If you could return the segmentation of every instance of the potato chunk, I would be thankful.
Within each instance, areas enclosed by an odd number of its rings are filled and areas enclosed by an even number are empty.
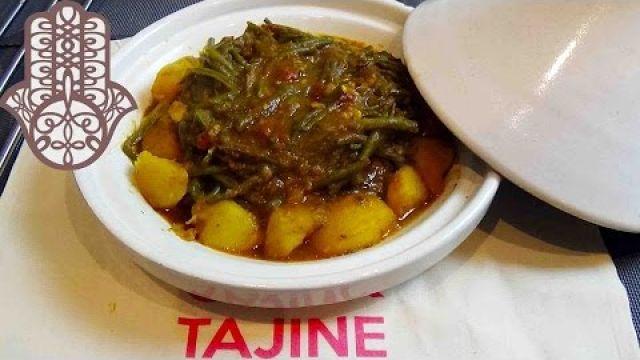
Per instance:
[[[209,247],[230,252],[241,252],[250,250],[258,244],[259,240],[259,232],[257,220],[254,215],[232,200],[226,200],[198,207],[194,212],[196,221],[196,226],[198,233],[198,238],[201,243]]]
[[[429,138],[421,138],[414,143],[413,152],[413,158],[416,168],[428,190],[434,195],[438,195],[443,192],[445,184],[445,178],[453,163],[455,155],[455,151],[451,144],[439,139]]]
[[[319,227],[323,221],[323,217],[321,212],[308,205],[298,204],[300,205],[285,205],[278,208],[273,211],[270,216],[267,228],[265,242],[265,256],[272,258],[282,258],[288,256],[292,251],[303,243],[304,239]]]
[[[181,157],[182,151],[180,142],[177,131],[177,126],[168,117],[164,117],[157,122],[154,126],[147,130],[142,139],[142,149],[148,151],[152,154],[159,157],[172,160],[176,160]]]
[[[388,232],[395,223],[396,218],[392,210],[381,200],[373,195],[364,195],[357,194],[346,196],[331,204],[327,211],[327,219],[325,225],[312,236],[311,242],[316,249],[327,255],[338,255],[350,252],[373,245],[381,240]]]
[[[180,201],[187,191],[188,175],[184,167],[174,161],[157,157],[147,151],[143,151],[137,158],[134,164],[134,180],[136,185],[140,192],[152,207],[162,209],[173,207]]]
[[[387,191],[386,198],[386,202],[399,218],[423,204],[426,200],[429,194],[419,175],[413,167],[405,165],[392,175]]]
[[[158,101],[172,101],[181,90],[181,83],[184,78],[189,72],[192,69],[200,66],[199,60],[194,57],[188,56],[179,59],[162,67],[156,76],[151,90],[153,98]]]

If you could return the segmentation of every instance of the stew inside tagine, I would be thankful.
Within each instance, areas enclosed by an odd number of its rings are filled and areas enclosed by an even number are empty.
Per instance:
[[[242,36],[209,40],[197,57],[183,57],[163,67],[158,73],[151,89],[153,101],[139,125],[125,142],[122,148],[134,163],[133,181],[147,202],[167,219],[179,236],[225,252],[272,260],[309,260],[345,254],[374,245],[406,223],[406,219],[423,210],[443,192],[446,176],[455,158],[454,139],[433,114],[419,94],[402,62],[388,53],[360,43],[330,36],[314,35],[266,20],[261,26],[250,22]]]

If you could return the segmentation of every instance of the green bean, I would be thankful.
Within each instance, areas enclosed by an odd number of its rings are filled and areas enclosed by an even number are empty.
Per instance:
[[[398,60],[393,58],[392,55],[387,52],[376,52],[372,54],[373,61],[383,70],[389,70],[391,75],[395,76],[399,74],[404,74],[405,69],[402,63]]]
[[[349,178],[354,176],[363,170],[369,163],[369,158],[375,151],[382,139],[381,135],[378,131],[374,131],[369,137],[365,145],[356,162],[343,168],[333,172],[328,176],[314,184],[314,190],[320,189],[329,185]]]
[[[306,33],[296,29],[287,26],[276,24],[268,23],[268,29],[272,32],[278,41],[282,42],[286,42],[297,41],[303,39],[310,38],[310,35]]]
[[[319,108],[314,110],[309,113],[296,125],[295,130],[299,131],[306,132],[310,131],[315,125],[318,122],[327,115],[327,109],[323,107],[324,108]]]
[[[226,140],[221,137],[221,142],[216,145],[218,150],[230,154],[235,154],[256,160],[262,163],[268,163],[282,168],[286,168],[290,167],[294,159],[290,158],[285,158],[274,156],[267,152],[265,152],[260,148],[253,148],[244,144],[239,142]]]
[[[245,87],[247,92],[249,92],[253,88],[255,84],[258,79],[258,72],[260,68],[257,64],[249,64],[247,67],[246,72]]]
[[[207,68],[195,68],[190,71],[194,74],[205,76],[216,80],[226,86],[230,90],[236,90],[236,86],[231,78],[223,73],[219,71]]]
[[[248,63],[240,53],[238,49],[234,48],[230,48],[229,52],[234,60],[242,66],[246,66]]]
[[[374,153],[376,149],[379,145],[382,140],[382,134],[378,131],[374,131],[369,137],[366,142],[362,151],[359,156],[359,161],[368,160],[370,156]]]
[[[188,186],[188,190],[187,190],[190,196],[195,200],[197,200],[205,196],[204,190],[202,189],[202,185],[200,181],[196,178],[190,178],[189,181]]]
[[[214,108],[219,111],[221,110],[226,111],[233,101],[238,94],[237,90],[235,91],[228,91],[210,98],[204,103],[201,106],[208,108]]]
[[[124,152],[132,162],[137,158],[138,149],[138,145],[143,138],[145,134],[166,112],[169,106],[168,102],[160,102],[146,115],[142,119],[141,123],[125,141],[122,146],[123,153]]]
[[[246,31],[247,34],[251,34],[259,36],[270,36],[272,35],[265,30],[264,31],[263,27],[257,25],[251,22],[247,22],[247,26]]]
[[[247,191],[252,186],[258,183],[260,179],[257,175],[248,179],[241,183],[239,183],[229,176],[224,174],[216,168],[215,170],[203,172],[195,177],[190,182],[188,190],[194,199],[201,199],[203,198],[208,201],[214,201],[231,198],[239,195]],[[202,176],[209,176],[218,184],[213,189],[213,191],[205,192],[202,185]],[[223,193],[221,186],[227,189]]]
[[[312,51],[316,50],[332,43],[332,40],[324,38],[314,38],[298,42],[293,42],[289,47],[289,51],[300,54],[305,54]]]
[[[363,143],[367,140],[367,136],[366,136],[362,134],[355,133],[352,133],[345,135],[336,139],[336,143],[339,145],[349,145]]]
[[[198,135],[204,130],[202,124],[196,121],[189,121],[189,119],[186,119],[178,123],[178,136],[185,158],[189,159],[193,156],[196,140]]]
[[[234,129],[237,131],[241,131],[245,129],[250,126],[253,122],[254,118],[250,114],[246,114],[235,120],[234,125]]]
[[[378,148],[375,153],[378,156],[385,159],[392,161],[396,167],[399,167],[405,164],[406,160],[403,154],[400,154],[396,152],[390,151],[388,149],[382,148]]]
[[[206,192],[200,178],[190,178],[188,186],[188,192],[192,199],[197,201],[202,200],[212,200],[216,198],[221,194],[222,190],[220,185],[214,185],[213,188]]]
[[[231,62],[222,54],[217,50],[215,42],[211,37],[202,52],[202,55],[209,61],[211,65],[215,65],[217,63],[223,66],[220,67],[227,70],[231,72],[235,72],[236,70]]]
[[[323,71],[323,76],[331,83],[335,83],[343,74],[346,70],[347,66],[343,59],[329,59],[325,64]]]
[[[243,131],[253,123],[257,115],[264,118],[272,115],[279,109],[280,105],[290,97],[295,94],[296,90],[294,87],[287,87],[281,90],[270,99],[263,104],[259,115],[252,111],[237,118],[234,122],[234,129],[238,131]]]
[[[227,188],[231,188],[237,186],[238,184],[237,182],[232,176],[228,175],[228,170],[222,167],[215,165],[202,165],[200,166],[195,166],[191,167],[188,171],[190,177],[210,177],[221,185]]]
[[[390,116],[388,117],[376,117],[362,118],[358,120],[359,124],[362,130],[384,129],[389,129],[414,133],[417,133],[419,130],[419,126],[417,122],[403,117],[395,116]]]
[[[264,166],[257,175],[252,176],[248,178],[241,183],[235,186],[227,188],[224,192],[210,199],[207,199],[207,201],[216,201],[233,198],[240,196],[244,194],[260,183],[271,178],[273,174],[272,170],[268,166]]]
[[[260,77],[258,80],[258,87],[257,94],[258,98],[262,98],[261,99],[265,97],[270,93],[268,81],[264,77]]]
[[[206,166],[208,166],[208,165],[211,161],[215,152],[215,148],[210,148],[209,150],[208,148],[206,155],[202,158],[201,163],[202,164]]]
[[[326,177],[318,181],[313,185],[313,189],[316,190],[323,188],[332,184],[346,179],[356,174],[362,170],[366,164],[366,163],[359,161],[340,169],[335,171],[330,174]]]
[[[260,171],[259,174],[250,177],[234,188],[232,190],[233,193],[232,196],[233,197],[244,194],[256,185],[264,181],[269,179],[273,176],[273,172],[271,170],[268,166],[264,166]]]
[[[232,188],[239,185],[238,184],[236,180],[235,180],[230,176],[220,173],[212,173],[208,175],[219,183],[227,188]]]
[[[264,104],[261,113],[261,117],[268,117],[272,115],[277,111],[281,104],[287,100],[290,97],[296,93],[296,88],[292,86],[288,86],[283,88],[279,91],[270,99]]]
[[[193,115],[196,121],[197,121],[206,129],[210,128],[214,123],[215,121],[210,111],[202,109],[195,109],[193,113]]]

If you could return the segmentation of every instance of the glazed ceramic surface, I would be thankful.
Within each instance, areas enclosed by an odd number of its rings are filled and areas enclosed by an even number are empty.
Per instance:
[[[469,147],[503,175],[540,198],[563,210],[600,225],[622,230],[640,232],[640,24],[640,2],[603,0],[585,1],[517,0],[447,0],[426,2],[413,12],[407,21],[404,37],[406,62],[421,92],[448,127]]]

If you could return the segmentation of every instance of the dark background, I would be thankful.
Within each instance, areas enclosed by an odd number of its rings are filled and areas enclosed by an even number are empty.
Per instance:
[[[93,0],[89,10],[103,14],[111,22],[112,30],[112,39],[119,39],[129,37],[134,35],[143,28],[157,20],[186,6],[199,2],[199,0]],[[640,334],[640,235],[623,233],[601,228],[602,235],[612,257],[621,280],[628,292],[633,319],[636,332]],[[26,4],[0,39],[0,73],[4,73],[15,55],[19,50],[23,40],[22,27],[27,17],[34,12],[46,10],[50,0],[26,0]],[[14,125],[14,121],[4,110],[0,110],[0,148],[7,140],[9,131]],[[7,17],[20,1],[16,0],[0,0],[0,22]],[[10,173],[10,168],[0,175],[0,195]],[[8,86],[22,79],[22,67],[19,67],[12,77]],[[417,6],[423,0],[402,0],[406,5]],[[73,0],[82,4],[83,0]]]

